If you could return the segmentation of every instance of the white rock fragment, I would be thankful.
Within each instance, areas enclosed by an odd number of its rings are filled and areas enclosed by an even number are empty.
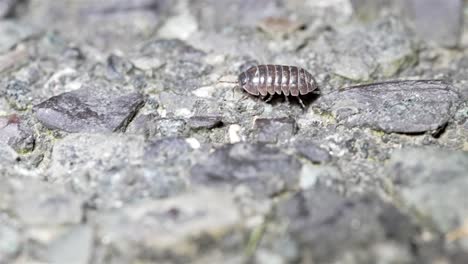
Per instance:
[[[197,139],[193,138],[187,138],[186,141],[190,146],[191,147],[194,149],[199,149],[201,146],[200,142]]]
[[[309,164],[305,164],[302,168],[300,174],[300,188],[304,190],[314,186],[317,182],[317,174],[313,171],[317,169],[313,166]]]
[[[213,86],[204,86],[206,87],[202,87],[192,92],[195,96],[203,98],[212,98],[216,88]]]
[[[188,117],[192,116],[192,112],[189,109],[185,108],[179,108],[181,109],[177,109],[175,113],[176,116],[184,117]]]
[[[240,134],[241,128],[239,125],[235,124],[231,125],[230,125],[228,130],[229,140],[231,144],[232,144],[243,141],[242,140]]]
[[[132,64],[137,68],[142,70],[147,71],[154,69],[157,69],[161,67],[165,64],[165,62],[158,58],[152,57],[138,57],[131,60]]]
[[[198,26],[197,21],[193,15],[189,11],[190,9],[186,6],[188,3],[182,0],[177,6],[177,10],[181,10],[179,14],[168,19],[166,23],[162,26],[159,32],[159,36],[163,38],[175,38],[183,40],[187,40],[190,36],[198,30]]]

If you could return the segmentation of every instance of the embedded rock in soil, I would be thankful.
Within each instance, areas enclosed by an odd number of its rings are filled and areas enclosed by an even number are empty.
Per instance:
[[[50,181],[69,182],[76,192],[92,196],[88,203],[94,207],[102,208],[117,207],[123,204],[138,201],[142,199],[167,197],[176,194],[185,189],[185,182],[182,176],[186,174],[190,164],[189,157],[179,157],[174,154],[158,152],[178,143],[173,140],[167,139],[146,144],[143,137],[137,136],[110,134],[105,135],[97,134],[72,134],[57,142],[53,149],[49,171]],[[178,146],[177,150],[181,151],[185,145]]]
[[[77,225],[70,228],[54,239],[46,244],[45,256],[44,259],[51,263],[64,263],[87,264],[91,262],[94,246],[94,232],[91,226],[85,225]]]
[[[0,116],[0,143],[2,143],[10,146],[18,152],[25,152],[33,150],[34,146],[34,136],[32,131],[27,125],[23,119],[23,117],[20,117],[15,114],[8,116]]]
[[[403,203],[407,206],[416,209],[419,215],[432,220],[440,230],[446,233],[456,229],[468,220],[468,205],[466,202],[466,191],[468,187],[468,152],[460,152],[428,147],[425,148],[418,148],[404,149],[394,152],[387,166],[386,171],[387,175],[394,181]],[[468,249],[468,238],[465,238],[464,244],[466,249]]]
[[[4,0],[0,1],[0,19],[4,18],[8,16],[12,15],[13,11],[15,7],[20,1],[21,0]]]
[[[278,1],[269,1],[245,0],[241,2],[221,0],[203,0],[201,1],[195,1],[190,3],[190,10],[199,22],[201,29],[208,32],[212,31],[216,32],[220,32],[231,29],[235,25],[239,25],[255,27],[261,19],[271,16],[279,15],[281,12]],[[227,8],[230,12],[224,12]]]
[[[22,243],[22,239],[19,228],[10,222],[8,218],[2,217],[0,220],[0,263],[13,263],[13,259],[18,255],[21,250]]]
[[[115,134],[71,134],[60,140],[54,146],[51,158],[50,169],[50,176],[52,179],[65,180],[70,177],[78,177],[82,173],[88,171],[110,172],[118,168],[123,168],[140,162],[143,155],[144,145],[143,137],[131,136],[126,136]]]
[[[156,65],[160,65],[154,71],[155,76],[159,81],[156,88],[161,89],[167,89],[172,91],[176,91],[181,94],[186,94],[191,90],[195,90],[204,85],[201,81],[203,77],[207,76],[212,70],[212,66],[205,63],[206,53],[192,47],[181,40],[173,39],[157,39],[146,42],[136,56],[136,60],[151,60],[150,64],[154,66],[145,65],[143,68],[152,68]],[[194,100],[189,97],[183,97],[180,99],[186,101]],[[187,104],[177,101],[179,105],[185,106]],[[171,101],[172,105],[175,101]]]
[[[312,46],[311,52],[318,52],[324,61],[322,62],[330,66],[334,74],[354,81],[369,81],[375,76],[389,77],[394,75],[404,69],[415,64],[417,61],[418,55],[415,43],[414,38],[400,21],[394,18],[385,18],[363,28],[351,28],[340,30],[335,34],[327,38],[317,47]]]
[[[362,257],[372,263],[378,260],[373,246],[397,241],[402,245],[404,250],[410,250],[413,235],[418,234],[418,229],[410,222],[409,218],[402,214],[394,207],[383,202],[377,197],[373,195],[368,195],[360,197],[346,198],[321,186],[303,191],[280,203],[277,216],[289,223],[288,229],[293,238],[297,240],[302,249],[302,253],[306,255],[310,252],[309,256],[319,263],[328,263],[335,259],[340,259],[346,254],[353,258],[362,249],[365,253]],[[396,263],[402,262],[397,256]]]
[[[170,137],[162,139],[158,140],[152,140],[145,145],[144,159],[148,162],[162,166],[183,166],[190,162],[189,158],[192,151],[193,150],[184,138],[178,137]]]
[[[141,262],[164,263],[187,263],[216,251],[227,253],[232,250],[239,250],[243,245],[241,218],[235,205],[231,194],[217,191],[202,189],[197,189],[180,196],[158,201],[145,201],[117,210],[100,213],[93,220],[97,228],[102,250],[100,254],[112,263],[132,263]]]
[[[24,19],[32,24],[36,24],[49,30],[58,30],[68,37],[74,39],[79,39],[92,44],[102,49],[109,50],[114,48],[121,49],[130,49],[152,35],[157,28],[160,27],[171,10],[172,2],[164,0],[119,0],[105,1],[83,0],[78,1],[72,0],[67,0],[58,2],[51,0],[30,0],[28,14]],[[60,20],[60,24],[55,22]]]
[[[409,133],[419,133],[427,131],[436,131],[442,128],[449,122],[456,111],[461,101],[459,96],[452,86],[442,81],[397,81],[371,84],[353,87],[321,96],[316,102],[317,106],[323,110],[331,113],[339,123],[351,127],[368,127],[386,132]]]
[[[0,36],[3,36],[0,40],[0,54],[4,53],[22,41],[32,36],[37,33],[35,29],[25,24],[19,23],[12,20],[0,20]]]
[[[19,182],[17,181],[12,184],[14,192],[14,197],[10,206],[16,216],[20,219],[23,224],[34,226],[47,226],[68,225],[79,224],[82,220],[83,216],[82,207],[84,203],[83,197],[75,195],[62,185],[54,185],[46,182],[30,180]]]
[[[12,108],[19,110],[26,110],[30,104],[32,99],[31,96],[31,86],[27,83],[23,81],[16,80],[12,80],[6,85],[5,90],[5,97]]]
[[[129,125],[126,132],[130,134],[134,134],[143,135],[148,138],[155,138],[174,137],[183,136],[187,134],[186,122],[182,119],[174,118],[162,118],[155,114],[149,114],[147,115],[143,115],[137,116],[133,122]]]
[[[188,126],[193,129],[211,129],[222,125],[222,116],[193,116],[188,119]]]
[[[254,120],[253,137],[255,141],[266,143],[274,143],[288,141],[294,136],[297,131],[297,125],[295,120],[292,118],[283,117],[285,118],[277,118],[271,119],[261,118]]]
[[[1,142],[0,143],[0,168],[5,165],[6,166],[10,166],[17,162],[19,157],[18,156],[18,155],[13,148],[8,145]]]
[[[234,185],[244,184],[250,187],[259,196],[270,196],[294,187],[298,182],[301,165],[299,161],[291,156],[281,152],[279,149],[259,144],[238,143],[225,145],[218,149],[194,166],[191,171],[192,181],[199,184],[206,185]]]
[[[302,140],[294,143],[294,147],[297,152],[297,153],[314,163],[325,163],[330,162],[332,158],[328,151],[318,146],[318,145],[314,143],[309,141]]]
[[[122,95],[114,95],[109,91],[98,89],[90,89],[85,88],[74,91],[67,92],[51,98],[37,105],[33,109],[37,118],[42,124],[51,129],[57,129],[72,133],[77,132],[111,132],[125,129],[128,123],[144,103],[144,99],[142,95],[138,93],[133,93]]]

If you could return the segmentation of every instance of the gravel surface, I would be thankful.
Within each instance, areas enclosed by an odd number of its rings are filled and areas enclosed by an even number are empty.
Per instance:
[[[0,0],[0,264],[45,263],[96,264],[113,263],[212,264],[413,263],[468,263],[468,206],[465,195],[468,185],[468,29],[464,1],[380,0],[237,0]],[[295,97],[276,96],[269,102],[248,94],[234,84],[239,73],[256,64],[292,65],[304,68],[316,78],[319,89],[302,97],[304,109]]]

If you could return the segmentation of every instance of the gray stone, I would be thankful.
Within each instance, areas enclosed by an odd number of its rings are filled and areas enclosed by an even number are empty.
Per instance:
[[[14,258],[20,253],[22,245],[23,239],[21,236],[20,231],[15,227],[8,222],[10,221],[5,221],[2,219],[0,219],[0,263],[11,263]]]
[[[331,93],[320,97],[316,102],[318,107],[325,111],[330,112],[339,123],[352,127],[369,127],[376,130],[381,130],[385,132],[410,133],[418,133],[428,131],[436,131],[444,126],[449,122],[456,111],[460,102],[460,98],[458,94],[452,86],[442,81],[396,81],[392,82],[378,83],[353,87],[346,90]]]
[[[188,119],[187,123],[190,128],[195,129],[211,129],[220,126],[222,126],[222,117],[220,116],[193,116]]]
[[[28,51],[25,45],[20,45],[15,49],[10,51],[3,54],[0,54],[0,74],[9,71],[15,70],[28,63],[29,59],[29,56]]]
[[[297,131],[297,125],[295,120],[291,118],[279,118],[269,119],[263,118],[255,119],[254,123],[253,132],[253,139],[259,142],[272,143],[288,141],[294,136]]]
[[[157,39],[148,42],[144,44],[140,51],[140,53],[146,57],[152,58],[156,58],[163,63],[154,73],[156,77],[160,80],[157,88],[170,90],[185,95],[191,91],[196,89],[203,85],[202,78],[209,74],[214,68],[203,61],[205,61],[206,53],[199,50],[183,42],[183,41],[174,39],[166,40]],[[185,102],[179,102],[178,106],[185,106]],[[190,99],[188,96],[184,101]]]
[[[124,80],[126,75],[133,69],[133,66],[131,62],[127,59],[123,57],[112,54],[107,59],[107,78],[110,79]]]
[[[110,170],[113,168],[121,168],[134,164],[138,164],[141,160],[144,150],[143,138],[135,136],[126,136],[114,134],[71,134],[56,143],[53,149],[50,166],[50,176],[52,179],[63,180],[86,171],[98,171],[102,172]]]
[[[14,8],[19,2],[18,0],[0,0],[0,18],[2,18],[12,15]]]
[[[334,74],[341,77],[351,80],[356,81],[366,81],[370,79],[372,74],[377,70],[377,64],[373,61],[371,56],[359,57],[354,55],[342,54],[337,54],[333,59],[332,69]]]
[[[148,197],[157,198],[170,196],[184,190],[186,185],[182,177],[186,174],[187,168],[182,165],[189,166],[189,157],[185,156],[179,157],[174,153],[163,153],[168,149],[168,145],[175,146],[174,140],[165,140],[145,145],[143,137],[138,136],[83,134],[72,134],[59,141],[54,147],[49,168],[50,180],[60,182],[69,182],[75,191],[93,197],[88,202],[89,206],[103,208],[120,206],[124,203],[134,202]],[[179,150],[186,145],[177,145]]]
[[[390,77],[407,68],[413,65],[417,62],[418,56],[416,45],[408,29],[396,18],[390,17],[375,22],[363,28],[344,29],[324,39],[317,47],[311,46],[311,52],[318,52],[323,62],[330,66],[334,74],[343,78],[355,81],[365,82],[376,76]]]
[[[292,188],[298,184],[299,174],[301,164],[293,157],[283,153],[279,149],[259,144],[253,144],[239,143],[237,144],[225,145],[218,149],[193,167],[191,171],[191,179],[196,183],[207,185],[233,185],[246,184],[259,196],[269,196]]]
[[[5,144],[0,142],[0,166],[4,165],[9,166],[10,166],[16,162],[18,161],[19,157],[16,151],[8,145]]]
[[[0,54],[5,52],[12,48],[17,44],[26,39],[33,36],[33,35],[38,34],[36,30],[30,26],[25,24],[19,23],[15,21],[9,20],[0,20],[0,35],[2,37],[0,41]]]
[[[157,129],[159,128],[155,125],[155,121],[159,119],[159,115],[155,114],[156,113],[153,113],[149,114],[145,114],[137,115],[128,126],[126,130],[126,133],[131,134],[138,134],[143,135],[146,137],[154,137],[157,133]]]
[[[29,84],[25,82],[17,80],[11,80],[7,85],[5,89],[5,96],[8,102],[12,108],[19,110],[26,110],[30,104],[32,99],[31,88]]]
[[[52,185],[49,183],[30,180],[15,185],[13,205],[11,207],[22,223],[29,225],[42,226],[46,226],[69,225],[81,223],[83,216],[82,207],[84,203],[83,198],[72,194],[63,186],[57,185]]]
[[[165,137],[181,136],[185,135],[186,131],[186,124],[184,120],[180,119],[164,118],[160,118],[155,122],[155,126],[158,128],[156,136]]]
[[[462,224],[468,218],[468,204],[465,203],[466,197],[466,190],[468,187],[468,154],[465,152],[458,152],[434,148],[429,148],[410,149],[404,149],[393,153],[386,170],[388,176],[394,181],[403,201],[406,206],[413,208],[418,211],[418,214],[435,222],[438,228],[445,233],[452,231]]]
[[[112,263],[149,262],[154,263],[188,263],[192,260],[200,258],[207,254],[221,250],[226,253],[243,246],[241,219],[231,194],[217,191],[201,189],[192,191],[178,197],[157,201],[145,201],[118,210],[99,214],[93,221],[97,227],[99,240],[103,248],[97,257]]]
[[[396,2],[397,1],[381,0],[351,0],[351,2],[355,15],[361,19],[365,21],[376,19],[382,15],[382,11],[390,7],[391,7],[392,2]]]
[[[87,41],[100,48],[109,50],[116,46],[125,49],[129,49],[151,35],[161,24],[168,15],[171,9],[171,5],[169,1],[161,0],[115,0],[108,2],[98,2],[91,0],[85,0],[79,1],[71,0],[67,0],[59,2],[53,1],[31,0],[29,3],[29,11],[26,20],[33,24],[44,26],[49,25],[48,28],[60,30],[64,34],[72,38],[78,38]],[[61,23],[54,23],[60,19]]]
[[[183,93],[165,92],[159,93],[159,102],[160,106],[158,110],[166,114],[167,117],[187,119],[193,116],[223,116],[223,120],[228,115],[222,108],[223,104],[221,100],[214,100],[210,98],[202,98],[195,96],[192,94],[188,94],[192,88],[200,87],[198,84],[190,84],[186,83],[186,86],[182,85],[175,85],[167,83],[171,90],[186,89]],[[199,83],[199,78],[197,78],[193,81]]]
[[[0,116],[0,143],[2,143],[10,146],[16,151],[22,153],[33,150],[35,140],[34,135],[32,131],[25,122],[22,117],[20,117],[15,114],[8,116]]]
[[[203,0],[201,1],[191,2],[190,9],[198,20],[201,28],[205,31],[221,32],[224,30],[228,30],[234,26],[232,25],[241,25],[253,27],[263,18],[280,14],[279,5],[278,1],[252,0],[246,0],[242,2],[235,2],[223,0]],[[231,11],[227,13],[225,11],[227,7]],[[258,10],[262,10],[262,12],[258,12]]]
[[[157,39],[145,43],[141,49],[141,53],[152,57],[159,58],[170,63],[168,60],[173,60],[179,58],[179,60],[187,61],[191,61],[196,60],[205,56],[206,55],[204,52],[200,51],[178,39]]]
[[[155,114],[150,114],[146,115],[141,115],[135,118],[135,119],[129,126],[126,133],[143,135],[148,138],[155,138],[172,137],[185,136],[188,132],[185,120],[177,118],[162,118]]]
[[[78,225],[71,228],[64,234],[50,243],[47,247],[46,259],[48,263],[52,263],[56,264],[65,263],[86,264],[90,263],[93,251],[94,243],[93,231],[90,226]]]
[[[319,166],[315,165],[305,164],[302,168],[300,174],[300,185],[301,189],[308,189],[317,185],[332,186],[335,188],[339,188],[341,182],[342,182],[344,177],[342,172],[338,168],[334,166],[322,166],[324,165]]]
[[[106,91],[103,89],[93,89],[83,88],[83,89],[67,92],[51,98],[35,106],[34,111],[36,116],[40,122],[50,129],[57,129],[69,132],[111,132],[125,129],[128,123],[138,110],[144,104],[144,99],[142,95],[138,93],[133,93],[122,95],[111,95],[112,91]]]
[[[87,201],[86,206],[90,208],[96,208],[100,210],[111,208],[119,208],[123,205],[136,203],[143,200],[168,198],[182,193],[187,190],[186,167],[163,166],[147,162],[148,164],[137,166],[132,166],[121,168],[117,168],[103,172],[95,171],[90,171],[88,175],[78,175],[73,177],[73,186],[77,191],[91,197]]]
[[[183,166],[190,162],[189,157],[190,154],[193,150],[184,138],[177,137],[173,138],[166,138],[159,140],[154,140],[149,142],[145,147],[144,159],[147,161],[158,165],[167,166],[171,165],[176,166]]]
[[[303,141],[296,142],[294,143],[294,147],[297,152],[298,153],[310,161],[314,163],[325,163],[330,162],[332,157],[331,156],[328,151],[320,147],[316,144],[310,141],[306,141],[302,140]]]
[[[387,241],[398,241],[410,249],[412,237],[418,233],[417,227],[412,224],[409,218],[400,213],[397,209],[384,203],[373,195],[351,198],[345,198],[332,191],[320,187],[310,189],[297,194],[280,204],[278,212],[279,217],[289,223],[289,232],[299,243],[303,249],[303,254],[309,252],[315,263],[331,263],[335,258],[339,258],[348,252],[353,257],[360,250],[369,250],[376,244]],[[372,253],[368,251],[362,257],[371,263],[377,261]]]
[[[461,35],[463,24],[463,18],[464,0],[447,0],[443,1],[433,0],[405,0],[407,9],[414,26],[416,33],[420,35],[425,40],[434,42],[443,46],[450,47],[458,46]]]

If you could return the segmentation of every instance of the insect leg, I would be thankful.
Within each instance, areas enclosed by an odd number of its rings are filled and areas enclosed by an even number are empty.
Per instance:
[[[231,88],[232,94],[232,98],[234,98],[235,94],[235,90],[237,87],[238,86],[234,86]]]
[[[303,109],[305,108],[305,106],[303,102],[299,96],[297,96],[297,98],[300,104]]]
[[[267,102],[271,101],[272,97],[273,99],[273,94],[269,94],[271,95],[264,101]]]
[[[289,102],[289,100],[287,95],[285,95],[285,100],[288,104]]]

